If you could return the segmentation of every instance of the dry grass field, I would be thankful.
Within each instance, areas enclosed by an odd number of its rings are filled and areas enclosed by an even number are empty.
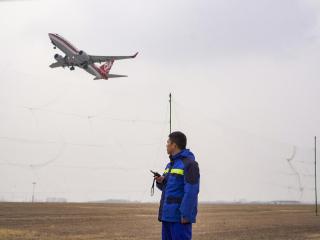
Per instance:
[[[83,240],[116,239],[122,240],[131,239],[160,239],[161,226],[157,219],[157,204],[102,204],[80,203],[0,203],[0,240],[55,240],[59,239],[68,240]],[[197,223],[193,225],[193,239],[205,240],[224,239],[310,239],[320,239],[320,216],[314,216],[313,207],[309,205],[229,205],[201,204],[199,210],[199,215]]]

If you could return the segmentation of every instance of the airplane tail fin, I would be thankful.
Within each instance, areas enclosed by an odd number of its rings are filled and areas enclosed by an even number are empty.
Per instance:
[[[99,80],[101,79],[106,80],[110,78],[116,78],[123,77],[127,77],[127,75],[121,75],[113,74],[109,74],[109,72],[113,64],[114,60],[109,60],[107,61],[99,67],[100,73],[103,76],[99,77],[95,77],[94,80]]]
[[[105,63],[100,66],[100,71],[103,76],[109,75],[108,74],[113,64],[114,60],[108,60],[110,61],[106,61]]]

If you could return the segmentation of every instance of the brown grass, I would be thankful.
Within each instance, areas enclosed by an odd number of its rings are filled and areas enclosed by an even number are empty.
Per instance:
[[[132,239],[160,239],[161,224],[157,220],[157,204],[102,204],[70,203],[64,204],[34,203],[0,203],[0,240],[52,240],[56,239],[69,240],[80,240],[117,239],[121,240]],[[304,239],[320,239],[320,216],[314,217],[313,207],[308,205],[200,205],[198,220],[193,226],[193,239],[209,240],[220,239],[295,239],[299,240]]]

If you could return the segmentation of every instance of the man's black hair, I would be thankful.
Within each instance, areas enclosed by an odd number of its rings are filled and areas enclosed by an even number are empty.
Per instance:
[[[178,148],[182,150],[186,148],[187,143],[187,139],[184,133],[183,133],[179,131],[175,131],[175,132],[170,133],[168,137],[169,137],[170,141],[174,143],[178,146]]]

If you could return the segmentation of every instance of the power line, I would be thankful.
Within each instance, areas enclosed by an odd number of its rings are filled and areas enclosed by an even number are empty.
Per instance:
[[[0,136],[0,141],[2,138],[2,140],[18,142],[26,144],[54,144],[61,143],[61,141],[49,140],[37,139],[33,139],[17,137],[12,137]],[[89,147],[104,147],[107,145],[105,144],[91,144],[81,143],[67,142],[63,142],[67,145],[79,146],[84,147],[82,146]]]
[[[300,199],[302,198],[304,189],[301,182],[301,178],[300,174],[296,169],[292,163],[293,160],[296,154],[296,146],[293,146],[293,150],[292,155],[288,158],[286,159],[290,167],[294,174],[297,178],[298,182],[298,188],[300,192]]]
[[[185,109],[184,113],[189,114],[193,116],[196,114],[197,115],[197,119],[200,118],[207,121],[212,125],[213,124],[217,125],[223,129],[226,129],[234,132],[235,131],[243,135],[247,135],[254,138],[259,139],[273,143],[279,145],[291,146],[295,146],[312,151],[312,148],[311,148],[307,146],[302,146],[298,145],[295,143],[286,142],[267,136],[258,134],[247,130],[242,128],[237,127],[227,123],[225,123],[208,115],[208,112],[206,112],[198,111],[202,108],[189,107],[191,106],[186,107],[185,105],[175,98],[174,103],[179,107]],[[187,119],[190,120],[189,116]],[[185,121],[185,123],[183,124],[187,124]],[[191,126],[191,124],[188,124],[189,125]],[[207,130],[209,129],[208,127]]]
[[[38,111],[52,113],[59,115],[69,116],[79,118],[91,120],[92,119],[104,119],[112,121],[124,122],[135,123],[143,123],[158,124],[162,124],[166,123],[166,122],[149,119],[129,118],[122,118],[102,116],[97,115],[83,114],[76,113],[70,112],[57,111],[53,110],[45,109],[37,107],[33,107],[21,106],[19,107],[27,109],[33,112],[34,114],[34,111]]]

